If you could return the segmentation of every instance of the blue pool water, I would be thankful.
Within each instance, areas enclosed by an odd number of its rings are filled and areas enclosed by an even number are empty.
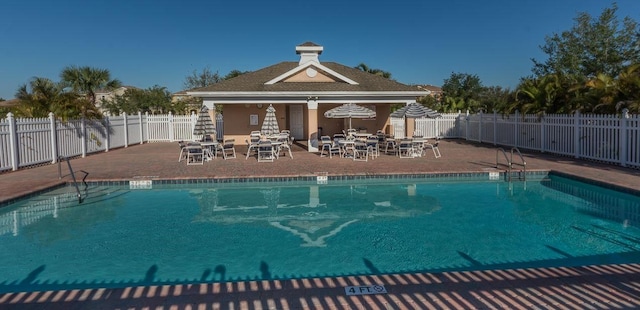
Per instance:
[[[453,270],[471,270],[634,262],[640,262],[640,197],[552,175],[548,178],[523,182],[472,180],[455,182],[436,179],[406,179],[363,181],[331,181],[327,184],[300,183],[294,184],[247,183],[235,184],[154,185],[152,189],[133,189],[123,186],[88,186],[86,200],[79,205],[72,187],[64,187],[0,209],[0,292],[159,284],[249,280]]]

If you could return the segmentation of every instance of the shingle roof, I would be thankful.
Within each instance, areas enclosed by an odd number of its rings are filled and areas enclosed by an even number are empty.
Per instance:
[[[189,92],[285,92],[289,91],[296,92],[304,91],[329,92],[341,91],[350,92],[362,92],[415,91],[415,87],[402,84],[395,81],[334,62],[322,62],[322,65],[351,79],[357,82],[359,85],[352,85],[341,81],[335,82],[281,82],[269,85],[265,85],[266,82],[295,68],[299,65],[298,62],[283,62],[252,72],[246,73],[235,78],[201,88],[192,90]]]

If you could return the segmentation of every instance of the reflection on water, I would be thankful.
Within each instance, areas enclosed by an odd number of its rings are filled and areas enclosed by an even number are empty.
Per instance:
[[[20,202],[15,205],[0,209],[0,236],[9,234],[16,236],[23,234],[44,244],[48,244],[60,240],[69,239],[80,230],[110,219],[115,215],[114,207],[121,204],[126,191],[110,188],[97,187],[85,192],[85,198],[81,205],[78,201],[77,194],[66,187],[53,192],[41,195],[29,200]],[[73,208],[75,212],[64,212]]]
[[[224,224],[250,223],[259,224],[266,223],[271,226],[288,232],[300,238],[304,247],[325,247],[328,238],[337,234],[346,227],[359,221],[370,221],[381,219],[412,217],[433,212],[441,208],[436,198],[429,196],[422,196],[416,193],[416,184],[399,186],[390,192],[387,184],[384,196],[379,193],[380,185],[322,186],[266,188],[257,191],[262,195],[248,196],[247,190],[235,188],[223,189],[204,189],[191,191],[191,195],[197,198],[201,210],[194,220],[198,222],[212,222]]]
[[[631,226],[640,227],[640,204],[637,198],[631,195],[603,189],[599,187],[565,179],[551,178],[550,180],[544,181],[541,184],[556,191],[546,191],[540,194],[549,195],[553,195],[555,200],[561,200],[569,205],[573,206],[576,211],[598,217],[604,219],[613,220],[627,226]],[[559,193],[568,194],[563,195]]]

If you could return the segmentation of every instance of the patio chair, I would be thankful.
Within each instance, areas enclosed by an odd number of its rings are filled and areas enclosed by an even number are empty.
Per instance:
[[[189,165],[203,165],[204,163],[205,155],[205,151],[203,147],[201,145],[197,144],[193,144],[185,147],[186,153],[186,164]]]
[[[398,147],[398,146],[397,142],[393,136],[385,136],[384,144],[385,146],[385,154],[389,154],[390,153],[393,155],[397,155]]]
[[[258,151],[258,155],[257,158],[258,162],[273,162],[275,157],[273,145],[272,145],[271,141],[267,140],[268,141],[260,141],[257,147]]]
[[[321,152],[320,157],[324,157],[328,155],[331,159],[334,154],[338,154],[338,156],[342,156],[342,153],[338,142],[331,139],[331,137],[324,135],[326,136],[321,136]],[[327,155],[324,154],[325,150],[327,153]]]
[[[371,155],[372,159],[379,156],[379,144],[378,137],[374,135],[370,135],[372,136],[367,137],[366,142],[367,147],[371,148]]]
[[[401,158],[413,158],[413,149],[414,151],[412,140],[410,139],[402,139],[398,144],[398,156]]]
[[[425,141],[424,146],[424,150],[429,149],[431,149],[432,150],[435,157],[436,158],[440,158],[441,156],[438,146],[439,143],[436,138],[436,142],[432,144],[427,141]]]
[[[187,147],[192,146],[200,146],[199,143],[195,142],[188,142],[180,141],[178,142],[180,149],[179,159],[178,162],[179,162],[188,158],[189,150]]]
[[[235,143],[235,139],[228,139],[223,141],[222,150],[223,157],[225,160],[228,159],[232,159],[236,158]]]
[[[186,159],[187,155],[185,148],[188,145],[183,141],[179,141],[178,144],[180,148],[179,160],[177,161],[179,162],[184,159]]]
[[[324,135],[320,137],[320,157],[330,156],[330,149],[333,143],[333,142],[329,136]],[[327,152],[325,156],[325,151]]]
[[[293,159],[293,157],[291,149],[291,145],[292,143],[289,138],[289,135],[285,133],[285,134],[281,133],[278,138],[276,142],[280,143],[277,147],[277,151],[278,157],[281,152],[288,152],[289,156]]]
[[[260,136],[251,136],[250,138],[251,140],[250,141],[245,139],[245,141],[247,144],[247,150],[246,158],[247,160],[250,155],[252,156],[252,151],[254,155],[257,155],[257,148],[258,144],[260,141]]]
[[[356,141],[353,146],[353,160],[356,161],[368,161],[368,158],[372,156],[372,151],[371,147],[367,146],[367,143],[362,141]]]

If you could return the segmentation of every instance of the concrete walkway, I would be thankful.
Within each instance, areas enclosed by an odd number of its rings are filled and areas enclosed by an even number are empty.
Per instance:
[[[189,285],[176,285],[23,293],[0,294],[0,308],[5,309],[474,309],[631,309],[640,307],[640,254],[636,253],[639,264],[589,266],[574,268],[549,268],[406,274],[308,279],[304,280],[281,280]],[[179,149],[177,143],[161,143],[138,145],[71,160],[74,171],[88,171],[87,181],[146,179],[184,179],[265,176],[312,176],[319,172],[336,175],[435,173],[450,173],[496,171],[496,147],[457,140],[440,141],[441,158],[435,159],[431,153],[422,158],[402,159],[387,154],[367,162],[355,162],[349,159],[320,157],[299,147],[294,149],[293,159],[284,156],[272,163],[258,163],[255,158],[244,159],[246,146],[237,146],[238,158],[226,160],[218,158],[199,166],[186,166],[184,162],[178,162]],[[640,180],[640,171],[609,165],[538,153],[524,153],[528,170],[549,170],[598,181],[637,191]],[[32,192],[70,181],[67,166],[62,166],[63,179],[58,179],[58,165],[44,166],[0,174],[0,202],[7,202]],[[387,294],[346,296],[344,286],[363,286],[384,283]]]

